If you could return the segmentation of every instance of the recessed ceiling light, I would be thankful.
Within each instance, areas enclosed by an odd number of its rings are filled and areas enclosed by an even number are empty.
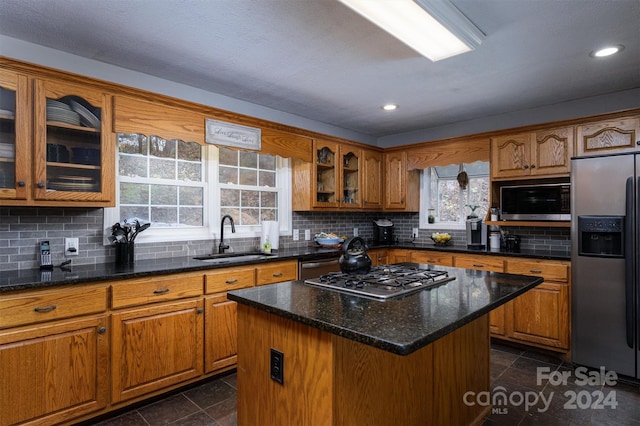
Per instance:
[[[610,56],[623,50],[625,46],[621,45],[615,45],[611,46],[608,46],[604,48],[597,50],[591,52],[590,55],[592,57],[598,58]]]
[[[386,111],[392,111],[397,109],[398,107],[398,105],[394,104],[387,104],[383,106],[382,105],[382,109]]]

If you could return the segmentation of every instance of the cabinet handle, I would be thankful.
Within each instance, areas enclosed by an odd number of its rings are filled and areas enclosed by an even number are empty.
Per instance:
[[[44,188],[45,186],[46,185],[42,182],[38,182],[37,187],[40,188]]]
[[[49,305],[51,306],[42,307],[38,307],[34,308],[34,311],[37,312],[49,312],[54,310],[58,307],[55,305]]]
[[[23,187],[27,184],[23,181],[19,181],[18,184],[19,187]]]
[[[283,273],[279,272],[280,273],[275,273],[271,275],[274,277],[282,277],[283,275]]]
[[[197,311],[198,314],[202,314],[204,311],[204,309],[202,308],[198,308]]]
[[[480,264],[473,264],[474,267],[483,267],[486,265]]]
[[[171,290],[168,288],[164,288],[166,289],[160,289],[156,290],[155,289],[153,293],[156,294],[162,294],[167,293]]]
[[[531,273],[535,273],[537,274],[542,273],[542,270],[536,269],[531,269],[530,271]]]
[[[232,279],[230,280],[226,280],[225,283],[229,284],[233,284],[238,282],[238,279]]]
[[[427,262],[430,263],[434,263],[437,261],[433,259],[427,259]],[[475,264],[474,266],[476,266]]]
[[[103,327],[99,327],[97,331],[99,334],[103,334],[106,333],[106,327],[102,326]]]

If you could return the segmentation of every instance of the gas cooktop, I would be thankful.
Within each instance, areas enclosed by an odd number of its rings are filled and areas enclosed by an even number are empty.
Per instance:
[[[448,272],[402,265],[384,265],[372,267],[368,273],[353,273],[331,272],[316,278],[305,280],[305,283],[335,290],[383,300],[423,290],[446,283],[455,279],[449,276]]]

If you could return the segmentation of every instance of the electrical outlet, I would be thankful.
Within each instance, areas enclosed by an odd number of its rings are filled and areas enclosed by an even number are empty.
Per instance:
[[[419,228],[413,228],[413,238],[418,238],[419,234]]]
[[[359,235],[359,231],[358,228],[353,228],[353,236],[356,237]]]
[[[65,238],[65,250],[64,255],[67,256],[77,256],[79,253],[79,238]]]
[[[283,353],[271,347],[270,352],[270,375],[271,379],[283,385],[284,383],[284,368],[283,364],[284,360],[284,356]]]
[[[293,231],[293,235],[292,237],[293,241],[299,241],[299,231],[298,229],[294,229]]]
[[[305,240],[308,241],[311,239],[311,230],[309,229],[305,229],[304,234],[305,232]]]

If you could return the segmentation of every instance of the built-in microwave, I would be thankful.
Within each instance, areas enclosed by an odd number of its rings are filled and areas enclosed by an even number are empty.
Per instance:
[[[558,183],[556,184],[547,184],[504,186],[500,188],[500,211],[502,220],[539,221],[567,221],[571,220],[570,204],[571,204],[570,190],[570,183]]]

